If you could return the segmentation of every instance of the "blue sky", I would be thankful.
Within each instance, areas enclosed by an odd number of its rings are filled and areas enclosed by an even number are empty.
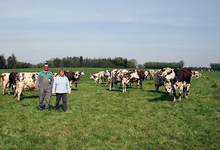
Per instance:
[[[150,61],[157,62],[178,62],[183,59],[185,66],[191,66],[198,67],[202,66],[209,67],[210,63],[220,63],[220,1],[218,0],[124,0],[48,0],[0,0],[0,54],[4,54],[7,59],[13,52],[19,61],[35,64],[43,62],[52,58],[58,58],[78,56],[82,56],[85,58],[111,58],[120,57],[129,59],[136,59],[139,64],[143,64]]]

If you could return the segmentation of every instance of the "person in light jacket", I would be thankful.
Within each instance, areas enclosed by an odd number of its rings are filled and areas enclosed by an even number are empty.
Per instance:
[[[62,99],[63,111],[66,112],[67,110],[67,94],[68,92],[70,97],[71,95],[71,91],[68,78],[64,75],[65,71],[66,70],[62,68],[60,71],[60,73],[54,80],[52,91],[52,95],[55,95],[56,92],[56,111],[58,111],[60,106],[59,104],[62,97]]]

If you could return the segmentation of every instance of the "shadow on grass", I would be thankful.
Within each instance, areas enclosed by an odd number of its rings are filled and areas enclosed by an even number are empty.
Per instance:
[[[56,107],[50,104],[50,111],[53,110],[55,111],[56,108],[54,108]],[[42,112],[43,110],[48,111],[44,109],[45,108],[45,104],[43,104],[43,109]],[[37,104],[36,109],[39,110],[39,105],[38,106]],[[63,105],[60,105],[60,109],[63,109],[62,106]]]
[[[171,94],[167,94],[164,92],[159,91],[157,92],[154,90],[147,90],[147,92],[155,93],[156,94],[160,95],[160,97],[155,98],[147,100],[150,102],[163,101],[173,101],[173,95]]]
[[[38,101],[39,97],[40,96],[34,95],[36,96],[25,96],[21,95],[20,97],[20,101],[27,99],[28,99],[36,98]],[[17,99],[17,95],[16,97],[13,99]]]

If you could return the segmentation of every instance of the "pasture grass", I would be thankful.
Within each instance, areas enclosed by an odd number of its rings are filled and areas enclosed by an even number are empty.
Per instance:
[[[136,83],[132,84],[132,86],[127,88],[127,93],[123,93],[120,84],[118,84],[118,91],[113,90],[109,92],[109,86],[104,83],[94,85],[94,81],[89,79],[90,75],[99,71],[107,69],[93,68],[67,68],[67,70],[79,71],[84,70],[86,76],[81,76],[80,82],[78,86],[78,91],[75,90],[75,86],[72,87],[72,95],[68,97],[68,112],[64,113],[61,108],[57,113],[55,110],[55,104],[56,96],[52,96],[50,111],[45,110],[41,111],[38,110],[38,99],[39,93],[32,90],[28,90],[22,93],[20,102],[13,98],[13,92],[10,96],[0,94],[0,149],[220,149],[220,72],[201,72],[206,78],[193,79],[191,85],[188,99],[183,99],[181,104],[180,102],[172,103],[173,95],[166,95],[163,87],[160,87],[158,93],[155,91],[154,80],[143,81],[143,89],[136,89]],[[16,71],[17,72],[38,72],[43,69],[18,69],[16,70],[0,70],[0,73]],[[52,68],[49,70],[59,73],[59,68]],[[62,109],[62,101],[60,104]],[[3,87],[0,87],[1,92]]]

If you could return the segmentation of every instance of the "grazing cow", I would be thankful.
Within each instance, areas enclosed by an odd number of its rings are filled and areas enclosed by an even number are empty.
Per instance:
[[[171,83],[170,81],[163,82],[165,81],[162,79],[162,69],[158,70],[154,73],[154,78],[155,84],[156,92],[158,92],[160,86],[164,86],[165,88],[166,93],[169,94],[170,94],[171,90],[172,90]]]
[[[111,87],[113,86],[113,83],[115,83],[115,87],[117,91],[117,83],[120,82],[122,84],[123,88],[123,92],[126,92],[126,84],[133,82],[137,82],[137,90],[140,83],[142,89],[142,83],[144,79],[147,79],[148,75],[148,71],[145,71],[145,72],[141,70],[118,70],[116,69],[111,72],[110,82],[109,91],[111,91]]]
[[[181,95],[183,92],[183,97],[188,98],[188,94],[190,86],[192,73],[190,68],[173,69],[167,68],[165,68],[161,71],[163,72],[162,75],[163,80],[166,82],[170,81],[172,86],[172,90],[174,97],[173,103],[174,102],[176,101],[176,89],[180,88],[179,89],[179,102],[182,102]],[[186,91],[186,95],[185,97],[185,93]]]
[[[94,79],[95,80],[94,83],[95,83],[98,84],[96,83],[101,83],[103,78],[104,80],[105,78],[105,72],[103,71],[101,71],[92,75],[90,75],[90,79]]]
[[[133,72],[128,72],[122,75],[122,80],[123,92],[126,92],[126,85],[130,82],[131,83],[133,81],[138,81],[140,78],[137,72],[137,71]]]
[[[111,71],[106,70],[105,72],[104,70],[104,80],[106,83],[107,85],[110,81],[110,77]]]
[[[117,90],[117,83],[120,82],[121,83],[122,82],[122,78],[123,74],[127,73],[129,71],[125,70],[120,69],[120,70],[115,69],[111,71],[110,79],[110,83],[109,90],[110,92],[114,82],[115,86],[116,92]]]
[[[3,86],[3,90],[2,94],[4,95],[5,93],[5,89],[8,88],[9,78],[10,73],[2,73],[0,77],[1,79],[1,85]]]
[[[75,83],[76,90],[78,90],[77,87],[78,82],[79,84],[79,80],[81,75],[85,75],[84,72],[85,71],[79,71],[81,72],[77,71],[73,72],[74,71],[67,71],[66,70],[65,75],[69,80],[70,84],[70,87],[72,87],[72,83]]]
[[[198,79],[199,78],[203,75],[201,74],[197,71],[192,71],[192,78],[195,77]]]
[[[20,96],[23,90],[26,89],[34,89],[35,87],[36,82],[39,74],[38,72],[22,72],[17,74],[16,75],[16,79],[15,77],[16,83],[16,89],[14,95],[14,99],[17,95],[17,101],[20,101]]]

